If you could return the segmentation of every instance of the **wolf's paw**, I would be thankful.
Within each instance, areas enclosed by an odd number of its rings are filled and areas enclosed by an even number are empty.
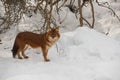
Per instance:
[[[51,60],[47,59],[46,58],[45,62],[49,62]]]
[[[22,57],[18,57],[18,59],[24,59]]]
[[[23,58],[27,59],[30,57],[26,56]]]

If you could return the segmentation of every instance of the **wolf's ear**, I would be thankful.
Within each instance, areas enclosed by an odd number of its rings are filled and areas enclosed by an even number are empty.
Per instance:
[[[51,31],[51,28],[49,28],[48,27],[47,32]]]
[[[55,27],[57,28],[54,30],[59,31],[59,27]]]

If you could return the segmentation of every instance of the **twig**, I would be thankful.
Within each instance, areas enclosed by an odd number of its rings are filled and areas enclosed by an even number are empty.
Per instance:
[[[92,2],[92,0],[90,0],[91,9],[92,13],[92,20],[93,18],[91,28],[94,28],[95,19],[94,12],[94,8]]]
[[[116,17],[120,22],[120,18],[119,17],[111,7],[110,9],[110,6],[108,2],[103,3],[99,4],[101,3],[97,1],[99,0],[96,0],[96,2],[99,6],[104,7],[110,10],[110,12],[111,10],[114,15],[115,17],[116,15]],[[105,5],[106,3],[107,5],[108,6]]]

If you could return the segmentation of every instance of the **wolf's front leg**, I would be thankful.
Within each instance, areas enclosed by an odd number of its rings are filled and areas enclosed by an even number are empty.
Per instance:
[[[44,60],[46,62],[51,61],[47,58],[48,50],[48,49],[42,49]]]

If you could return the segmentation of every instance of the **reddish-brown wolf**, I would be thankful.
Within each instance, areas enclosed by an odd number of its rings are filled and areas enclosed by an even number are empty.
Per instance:
[[[22,55],[24,58],[28,58],[29,57],[25,55],[24,52],[28,47],[29,46],[31,46],[33,48],[41,48],[43,55],[45,61],[49,61],[49,59],[47,57],[48,50],[54,43],[55,45],[55,41],[56,43],[60,37],[59,28],[52,28],[48,29],[46,33],[40,34],[38,34],[30,32],[22,32],[17,35],[15,40],[14,45],[12,51],[14,59],[16,55],[17,55],[19,59],[22,59]],[[20,53],[21,51],[21,55]]]

